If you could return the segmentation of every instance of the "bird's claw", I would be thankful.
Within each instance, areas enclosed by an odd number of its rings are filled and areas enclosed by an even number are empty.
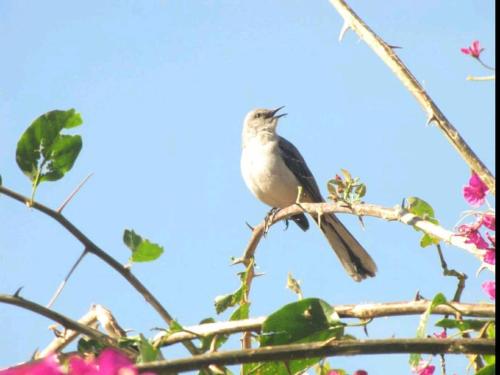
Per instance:
[[[276,215],[280,210],[280,208],[273,207],[268,213],[265,218],[264,228],[264,232],[263,233],[265,238],[273,222]]]

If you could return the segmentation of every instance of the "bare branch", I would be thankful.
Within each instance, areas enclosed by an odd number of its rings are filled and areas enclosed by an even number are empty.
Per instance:
[[[260,332],[262,324],[267,317],[256,318],[234,321],[209,323],[195,326],[185,327],[184,331],[171,334],[166,337],[166,334],[162,332],[154,339],[155,345],[165,346],[174,344],[184,340],[188,340],[215,335],[221,335],[242,332]],[[426,311],[430,302],[425,300],[420,300],[416,301],[366,304],[358,305],[336,305],[332,306],[340,318],[355,318],[363,320],[384,317],[414,315],[419,315]],[[432,310],[432,314],[437,315],[455,314],[458,310],[462,316],[488,318],[495,318],[495,304],[476,304],[450,303],[451,307],[448,305],[439,305]]]
[[[495,80],[495,75],[490,75],[492,76],[467,76],[466,80],[473,81],[488,81]]]
[[[17,306],[31,311],[57,322],[66,328],[78,332],[105,344],[119,349],[119,347],[117,340],[99,331],[71,319],[61,314],[33,302],[20,297],[0,294],[0,302]],[[128,349],[120,348],[120,350],[124,351],[131,355],[135,356],[138,353],[132,352]]]
[[[344,0],[330,0],[330,2],[336,9],[344,20],[344,25],[342,29],[346,28],[347,23],[358,35],[381,59],[394,73],[397,77],[416,99],[426,112],[429,118],[434,118],[436,123],[439,128],[472,170],[476,172],[481,179],[488,187],[492,194],[495,195],[495,179],[491,173],[473,151],[455,128],[448,120],[417,80],[389,45],[369,28],[363,21],[347,4]]]
[[[132,274],[130,270],[122,265],[100,248],[87,237],[80,230],[61,214],[47,207],[5,187],[6,186],[0,185],[0,193],[10,197],[43,213],[57,221],[61,225],[79,241],[83,244],[85,248],[88,252],[93,254],[102,260],[128,281],[160,315],[169,326],[173,323],[173,318],[148,289]],[[185,342],[184,345],[192,355],[198,353],[197,348],[190,342]]]
[[[295,359],[334,356],[347,356],[369,354],[423,353],[436,354],[442,353],[447,354],[495,354],[495,340],[487,339],[447,339],[427,338],[425,339],[392,339],[370,340],[347,340],[301,344],[295,344],[249,349],[203,354],[189,358],[166,361],[152,362],[138,366],[139,372],[153,371],[157,374],[170,374],[198,369],[210,365],[229,365],[267,361],[277,361]]]
[[[293,205],[279,211],[273,218],[272,224],[290,217],[297,214],[305,212],[315,214],[319,212],[324,213],[345,213],[360,216],[368,216],[380,218],[389,221],[396,221],[408,225],[413,226],[434,237],[438,238],[446,243],[465,250],[473,255],[482,261],[485,252],[477,248],[474,244],[466,243],[466,238],[437,225],[423,219],[406,211],[399,206],[393,208],[389,208],[376,205],[362,203],[352,204],[349,208],[341,203],[301,203],[300,207],[297,205]],[[251,238],[245,251],[244,260],[252,258],[259,242],[262,236],[265,224],[263,222],[254,228]],[[489,266],[489,269],[494,271],[494,267]]]
[[[45,348],[36,355],[35,358],[36,359],[42,358],[53,353],[56,353],[62,350],[81,334],[80,332],[70,329],[66,329],[63,334],[56,338]],[[98,323],[97,318],[95,312],[92,307],[87,314],[86,314],[78,320],[78,323],[91,328],[96,328]]]

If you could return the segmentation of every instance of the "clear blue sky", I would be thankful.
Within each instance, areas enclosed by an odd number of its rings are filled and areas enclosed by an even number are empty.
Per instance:
[[[0,158],[0,173],[6,186],[28,195],[31,186],[14,161],[17,139],[34,118],[49,110],[74,108],[81,113],[85,124],[74,131],[83,135],[84,148],[72,171],[60,182],[42,184],[37,199],[55,209],[87,174],[95,174],[65,211],[65,215],[105,250],[125,264],[129,254],[121,239],[124,228],[131,228],[166,248],[158,262],[134,265],[133,271],[181,323],[188,326],[214,314],[213,298],[237,289],[239,268],[230,266],[230,257],[241,255],[251,233],[244,223],[257,224],[269,210],[249,193],[239,172],[240,138],[243,117],[251,108],[285,106],[288,116],[281,121],[279,132],[298,146],[325,193],[327,180],[344,167],[368,184],[367,202],[389,206],[399,205],[404,197],[419,196],[432,204],[441,223],[451,229],[467,207],[460,193],[469,176],[468,168],[436,128],[425,126],[426,116],[410,94],[365,44],[350,32],[341,43],[337,42],[342,20],[328,1],[192,1],[175,0],[66,1],[4,0],[0,2]],[[494,88],[492,82],[468,82],[464,77],[489,73],[458,50],[478,38],[485,47],[484,60],[494,66],[494,1],[350,1],[351,6],[388,43],[404,47],[397,52],[487,166],[494,172]],[[429,298],[441,291],[451,298],[457,281],[442,276],[435,249],[418,247],[419,233],[400,224],[367,219],[364,232],[353,217],[341,218],[378,262],[378,277],[358,284],[348,278],[316,227],[305,234],[292,224],[286,232],[278,223],[259,247],[256,260],[263,275],[254,282],[251,316],[264,316],[296,298],[285,286],[288,271],[302,281],[304,294],[338,304],[411,300],[417,291]],[[0,293],[12,293],[22,285],[24,297],[46,304],[81,250],[80,244],[53,221],[5,197],[0,197]],[[159,317],[123,279],[91,255],[81,265],[53,308],[77,319],[95,302],[113,310],[121,325],[152,336],[149,329],[163,324]],[[0,305],[0,367],[28,359],[36,348],[43,348],[51,339],[48,320],[14,307]],[[330,362],[349,371],[364,368],[371,374],[408,373],[407,356],[335,358]],[[479,286],[489,275],[474,276],[479,262],[459,249],[443,247],[449,265],[470,275],[462,301],[475,302],[486,299]],[[370,337],[414,336],[418,318],[380,320],[369,327]],[[465,371],[466,359],[449,359],[449,373]],[[185,356],[183,349],[171,354]]]

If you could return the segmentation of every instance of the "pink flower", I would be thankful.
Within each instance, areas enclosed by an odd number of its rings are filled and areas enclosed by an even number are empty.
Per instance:
[[[445,339],[447,338],[447,334],[445,330],[443,329],[444,330],[440,333],[435,333],[433,334],[436,338]]]
[[[355,371],[353,375],[368,375],[367,371],[363,370],[359,370]]]
[[[328,370],[330,371],[326,374],[329,375],[341,375],[340,372],[339,372],[335,370]]]
[[[487,250],[484,255],[483,257],[483,261],[486,263],[493,265],[495,265],[496,255],[494,250]]]
[[[463,224],[458,229],[458,234],[467,238],[465,242],[470,244],[474,244],[478,249],[488,249],[489,247],[487,243],[479,232],[477,225],[471,225]]]
[[[108,348],[103,351],[95,361],[87,361],[77,356],[70,358],[70,375],[137,375],[138,371],[130,360],[122,353],[115,349]]]
[[[493,281],[487,281],[482,284],[482,287],[485,292],[490,298],[490,299],[495,300],[495,281],[491,280]]]
[[[479,58],[481,53],[481,52],[485,49],[480,47],[480,42],[477,40],[476,40],[472,42],[472,45],[467,48],[461,48],[461,52],[474,58]]]
[[[484,214],[482,218],[482,224],[487,228],[494,231],[496,226],[495,215],[491,214]]]
[[[490,233],[486,233],[486,236],[492,245],[494,249],[495,247],[496,249],[496,246],[495,235],[491,235]]]
[[[0,375],[62,375],[63,373],[59,366],[55,355],[51,355],[38,362],[31,364],[23,365],[15,367],[0,371]]]
[[[91,361],[87,361],[79,356],[72,356],[69,361],[69,373],[75,375],[94,375],[99,373],[99,369],[96,363]]]
[[[484,203],[485,197],[488,190],[487,186],[480,179],[474,171],[469,181],[469,185],[463,187],[463,195],[466,201],[471,205],[475,207],[478,207]]]
[[[435,370],[435,366],[428,363],[429,362],[421,361],[417,367],[417,368],[412,369],[413,372],[418,375],[433,375]]]

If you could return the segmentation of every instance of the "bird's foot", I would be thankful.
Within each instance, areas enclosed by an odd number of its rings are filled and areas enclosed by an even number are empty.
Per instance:
[[[264,236],[266,236],[273,222],[276,215],[280,210],[280,208],[273,207],[268,213],[265,218],[264,229],[264,233],[263,231]]]

